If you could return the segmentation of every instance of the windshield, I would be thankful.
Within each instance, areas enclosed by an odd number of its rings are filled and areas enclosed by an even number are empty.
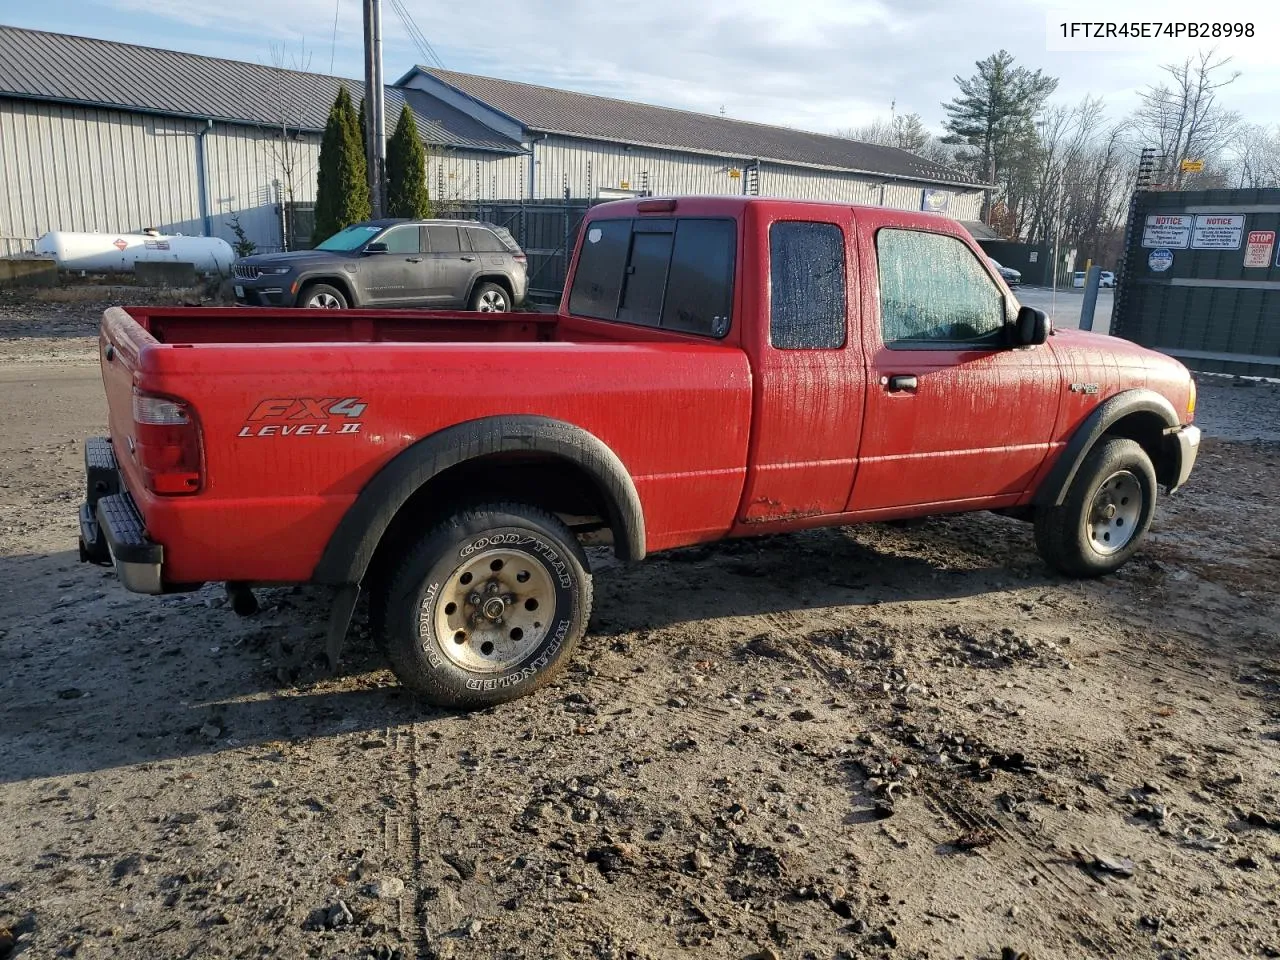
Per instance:
[[[349,251],[361,247],[383,228],[365,224],[357,224],[348,227],[320,243],[315,249],[331,251]]]

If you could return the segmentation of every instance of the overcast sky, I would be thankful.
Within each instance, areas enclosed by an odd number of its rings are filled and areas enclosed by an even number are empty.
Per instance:
[[[972,74],[974,62],[1003,46],[1023,64],[1061,78],[1056,99],[1071,103],[1090,93],[1105,97],[1108,113],[1118,116],[1133,110],[1137,91],[1160,77],[1160,64],[1185,58],[1203,44],[1158,40],[1134,41],[1111,52],[1049,51],[1046,23],[1059,21],[1053,0],[666,0],[622,3],[603,0],[402,0],[447,68],[712,113],[829,133],[887,115],[892,100],[900,113],[917,112],[936,130],[944,117],[940,104],[955,94],[954,76]],[[0,0],[0,22],[270,64],[272,42],[285,43],[292,59],[314,71],[358,77],[362,72],[360,0],[120,0]],[[1220,45],[1243,74],[1221,97],[1253,123],[1280,124],[1280,18],[1271,2],[1168,0],[1076,0],[1069,19],[1197,19],[1211,9],[1218,20],[1254,21],[1255,38]],[[388,0],[384,0],[385,72],[391,82],[422,58]]]

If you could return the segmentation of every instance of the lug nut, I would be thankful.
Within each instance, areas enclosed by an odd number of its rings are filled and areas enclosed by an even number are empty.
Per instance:
[[[481,601],[481,597],[479,593],[473,592],[467,597],[467,603],[473,606],[478,606]]]
[[[497,594],[500,588],[499,584],[495,581],[491,581],[487,586],[486,590],[490,594]]]

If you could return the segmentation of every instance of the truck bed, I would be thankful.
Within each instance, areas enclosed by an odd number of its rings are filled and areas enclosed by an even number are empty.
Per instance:
[[[291,582],[308,580],[331,532],[364,486],[402,450],[445,427],[496,415],[540,416],[573,424],[605,443],[625,464],[645,508],[649,550],[722,537],[732,525],[746,470],[753,376],[745,353],[738,345],[648,328],[537,313],[504,314],[232,308],[132,307],[106,310],[99,344],[114,453],[149,535],[158,542],[184,544],[165,555],[166,576],[175,582],[238,579]],[[205,469],[201,490],[192,496],[163,496],[147,491],[130,445],[134,430],[133,397],[141,393],[184,401],[199,424]],[[225,537],[229,501],[233,503],[240,536]],[[668,442],[677,423],[684,442]]]
[[[496,342],[554,340],[559,319],[555,314],[531,312],[494,314],[470,312],[361,310],[333,311],[265,308],[130,306],[122,309],[158,342],[168,344],[351,342]]]

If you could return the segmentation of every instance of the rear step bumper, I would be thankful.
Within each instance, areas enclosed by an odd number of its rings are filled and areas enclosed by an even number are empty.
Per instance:
[[[118,464],[108,438],[91,438],[86,442],[85,453],[87,498],[79,510],[80,536],[80,557],[82,561],[114,566],[121,583],[130,591],[149,594],[165,593],[162,579],[163,547],[147,538],[144,523],[132,497],[120,482]]]

